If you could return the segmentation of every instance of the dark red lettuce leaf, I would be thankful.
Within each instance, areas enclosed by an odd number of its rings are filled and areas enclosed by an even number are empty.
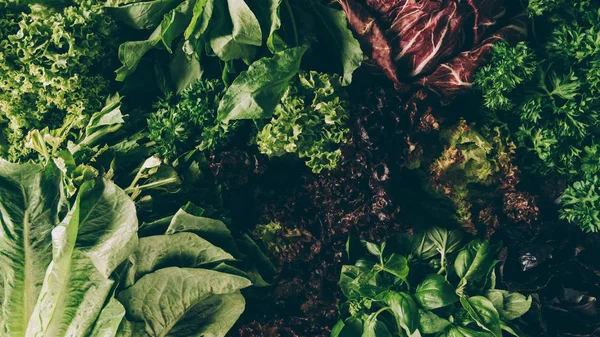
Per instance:
[[[518,17],[502,28],[503,18],[506,13],[505,0],[361,0],[338,0],[346,13],[350,26],[359,37],[363,47],[373,49],[372,60],[395,85],[399,91],[404,92],[415,86],[423,86],[440,95],[444,104],[448,103],[458,94],[465,93],[472,85],[472,81],[475,70],[485,62],[493,45],[501,40],[517,41],[526,37],[526,26],[524,17]]]
[[[392,81],[397,90],[403,92],[408,91],[409,86],[400,82],[398,78],[396,65],[392,58],[392,50],[390,45],[384,32],[371,14],[360,4],[358,0],[338,0],[346,14],[349,23],[364,48],[370,50],[371,56],[371,60],[378,66],[388,79]]]
[[[524,14],[513,19],[510,24],[491,35],[475,48],[461,53],[449,61],[438,66],[436,70],[431,74],[417,80],[418,84],[428,88],[440,96],[444,105],[453,100],[456,95],[466,93],[472,87],[474,78],[475,71],[487,61],[494,45],[500,41],[507,41],[512,44],[527,37],[527,16]]]

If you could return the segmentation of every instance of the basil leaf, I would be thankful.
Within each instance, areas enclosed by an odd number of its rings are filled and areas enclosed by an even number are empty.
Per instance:
[[[449,231],[446,229],[438,227],[432,227],[427,233],[427,237],[433,242],[437,249],[440,254],[445,255],[451,254],[453,252],[458,250],[462,241],[462,235],[460,230]]]
[[[400,239],[408,241],[407,243],[399,242],[401,247],[405,246],[410,247],[409,250],[410,251],[405,254],[409,254],[422,261],[427,260],[439,254],[433,241],[427,236],[425,232],[421,231],[421,232],[416,233],[410,237],[403,237]]]
[[[361,336],[363,332],[363,323],[360,318],[355,317],[351,317],[345,320],[339,320],[338,322],[332,329],[330,337],[350,337]]]
[[[464,294],[466,289],[467,293],[480,293],[485,290],[492,288],[495,278],[493,274],[495,265],[499,262],[493,258],[497,255],[502,243],[491,245],[488,241],[478,240],[473,240],[459,252],[454,263],[455,272],[461,279],[457,288],[457,294]]]
[[[394,337],[390,331],[384,322],[378,319],[378,313],[371,313],[364,322],[363,327],[363,332],[361,337]]]
[[[500,290],[491,290],[486,293],[486,296],[503,318],[510,321],[519,317],[526,313],[530,308],[532,300],[530,296],[525,296],[518,293],[509,293],[508,291]]]
[[[256,119],[269,118],[289,86],[290,81],[298,72],[302,58],[308,48],[307,44],[276,53],[273,57],[260,59],[252,64],[247,71],[241,73],[227,90],[219,105],[218,112],[218,119],[224,122],[240,119]]]
[[[455,290],[443,276],[436,274],[430,274],[416,287],[415,297],[418,303],[424,308],[430,310],[440,308],[452,304],[459,300],[458,296],[456,295]]]
[[[396,254],[392,254],[385,262],[383,269],[387,272],[401,279],[406,280],[409,273],[409,268],[407,259],[403,256]]]
[[[512,293],[504,297],[504,308],[501,312],[502,317],[508,320],[513,320],[525,314],[529,310],[531,306],[532,300],[531,296],[525,296],[519,293]]]
[[[460,301],[463,307],[480,327],[491,333],[496,337],[502,337],[502,334],[500,324],[500,315],[492,303],[486,298],[482,296],[475,296],[470,298],[462,297],[461,296]]]
[[[426,311],[419,309],[419,329],[422,333],[427,334],[433,334],[441,332],[445,329],[450,325],[449,321],[438,316],[434,313],[430,311]]]
[[[382,250],[379,245],[375,243],[363,241],[369,253],[379,258],[382,253]]]
[[[352,300],[357,300],[361,298],[360,291],[360,284],[356,281],[359,276],[362,272],[358,267],[348,265],[344,265],[341,272],[340,279],[338,283],[342,292],[347,299]]]
[[[468,328],[459,326],[454,326],[456,327],[451,328],[446,336],[449,337],[490,337],[493,335],[489,333],[473,330]]]
[[[518,327],[510,323],[501,321],[500,323],[502,330],[503,330],[516,337],[520,337],[525,336],[520,330]]]
[[[387,291],[376,298],[377,301],[382,301],[391,308],[391,311],[400,327],[405,330],[407,334],[411,334],[419,327],[419,316],[416,304],[410,295],[400,292]]]

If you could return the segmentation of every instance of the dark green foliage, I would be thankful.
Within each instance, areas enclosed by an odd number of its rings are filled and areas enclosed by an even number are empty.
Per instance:
[[[531,1],[529,7],[530,13],[537,15],[544,13],[551,32],[541,40],[539,47],[534,50],[520,44],[512,48],[502,44],[495,46],[491,63],[478,73],[476,84],[483,93],[485,109],[496,113],[496,121],[508,127],[513,135],[513,139],[524,155],[524,162],[530,172],[547,176],[560,176],[565,178],[569,184],[579,181],[578,185],[570,188],[568,195],[586,186],[594,186],[594,181],[586,181],[598,173],[598,148],[600,141],[598,130],[600,126],[600,64],[598,57],[600,46],[600,11],[595,1],[581,0],[573,2],[553,1]],[[583,212],[589,215],[589,206],[576,204],[585,200],[568,196],[568,204],[563,202],[563,218],[576,223],[586,230],[596,227],[592,217],[582,216]]]
[[[229,137],[225,135],[225,130],[216,119],[218,105],[224,92],[224,86],[221,80],[201,80],[182,92],[180,96],[169,95],[165,98],[160,99],[155,106],[155,111],[148,117],[148,138],[155,143],[154,147],[157,153],[167,160],[171,161],[183,154],[195,148],[199,150],[211,150],[220,145]]]
[[[346,95],[338,76],[332,76],[315,72],[300,74],[287,91],[281,101],[276,107],[271,121],[258,133],[257,140],[260,151],[269,156],[281,156],[287,153],[297,153],[300,158],[308,158],[306,163],[316,174],[325,169],[331,169],[335,167],[341,156],[340,145],[346,142],[348,130],[344,125],[348,117]]]
[[[594,176],[585,180],[575,182],[565,190],[562,196],[562,206],[560,218],[579,225],[586,232],[596,232],[600,230],[600,185],[598,180],[598,176]]]
[[[96,1],[82,1],[81,3],[56,8],[42,5],[16,6],[5,9],[0,8],[0,71],[2,78],[0,82],[0,124],[3,130],[4,143],[0,147],[0,156],[16,162],[30,157],[31,149],[26,146],[26,136],[31,129],[47,127],[58,135],[67,134],[72,130],[78,130],[86,125],[91,114],[102,107],[107,93],[107,81],[100,74],[111,58],[110,53],[114,46],[111,36],[115,30],[115,25],[104,13],[102,6]]]
[[[339,304],[340,321],[332,330],[331,337],[352,336],[367,336],[380,337],[401,335],[412,336],[486,336],[502,337],[503,329],[518,337],[525,336],[509,323],[527,312],[531,305],[531,297],[496,289],[496,274],[495,267],[498,262],[495,258],[502,245],[477,239],[463,245],[460,232],[434,227],[409,237],[391,238],[380,245],[350,238],[347,245],[347,253],[354,265],[343,265],[339,285],[347,300]]]

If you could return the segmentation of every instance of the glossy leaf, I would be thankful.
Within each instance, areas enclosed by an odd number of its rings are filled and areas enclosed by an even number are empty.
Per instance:
[[[415,297],[418,303],[424,308],[430,310],[440,308],[449,305],[458,301],[459,299],[455,292],[455,290],[452,286],[442,275],[434,274],[430,274],[424,278],[424,279],[417,287],[415,291]]]

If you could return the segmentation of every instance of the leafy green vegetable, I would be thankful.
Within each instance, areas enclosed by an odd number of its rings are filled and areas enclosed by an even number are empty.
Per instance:
[[[144,237],[138,240],[138,226],[135,205],[125,192],[106,179],[90,179],[81,184],[72,205],[67,205],[65,175],[51,162],[46,166],[0,162],[0,220],[2,227],[0,269],[2,273],[3,301],[0,313],[1,329],[12,336],[195,336],[225,336],[245,308],[245,301],[239,290],[252,285],[246,270],[256,277],[260,276],[255,269],[245,269],[252,265],[241,261],[247,257],[240,252],[250,252],[245,246],[239,250],[227,227],[220,221],[199,217],[180,210],[163,229],[167,234]],[[236,257],[216,245],[232,247]],[[241,267],[224,267],[225,262]],[[196,211],[190,204],[186,209]]]
[[[600,98],[600,63],[597,56],[600,42],[597,37],[600,30],[600,14],[595,3],[586,0],[565,2],[536,0],[529,2],[528,10],[531,16],[544,14],[544,18],[550,22],[550,32],[540,39],[539,44],[534,50],[522,43],[514,47],[503,44],[495,45],[490,65],[481,69],[476,77],[476,84],[482,92],[490,122],[510,130],[514,141],[519,147],[526,168],[533,173],[551,177],[563,177],[572,186],[564,195],[562,217],[577,224],[586,231],[590,231],[597,226],[589,200],[584,195],[586,189],[592,190],[594,176],[598,174],[598,131]]]
[[[345,95],[338,77],[311,72],[307,74],[301,73],[298,79],[288,88],[283,97],[280,104],[275,107],[272,120],[264,126],[257,136],[257,143],[261,152],[269,156],[281,156],[287,153],[298,153],[299,158],[308,158],[307,164],[316,174],[324,169],[331,169],[335,167],[341,155],[340,145],[346,141],[346,135],[348,131],[344,124],[347,117],[347,106]]]
[[[419,244],[409,245],[409,252],[406,245],[392,245],[393,240],[378,244],[363,242],[365,256],[357,260],[355,265],[343,265],[339,285],[347,301],[339,303],[340,320],[333,329],[331,336],[455,336],[502,337],[502,329],[519,336],[523,336],[506,323],[525,314],[531,305],[531,297],[495,289],[494,256],[498,253],[499,245],[476,239],[464,245],[457,233],[434,227],[415,235]],[[408,254],[410,265],[405,267],[406,274],[400,277],[392,270],[385,267],[385,261],[402,252]],[[424,246],[438,247],[433,253],[424,255],[421,251]],[[448,265],[440,264],[441,256],[446,256]],[[409,241],[414,238],[399,238],[398,243]]]
[[[209,333],[215,336],[224,336],[243,311],[245,302],[238,290],[250,286],[250,281],[245,278],[210,270],[186,268],[168,267],[144,276],[131,287],[118,294],[119,301],[127,308],[128,320],[143,323],[144,328],[133,333],[135,335],[144,331],[150,336],[204,336]]]
[[[565,190],[562,196],[562,208],[560,211],[560,218],[579,225],[585,232],[596,232],[600,230],[600,200],[598,176],[594,176],[589,179],[575,182]]]
[[[217,1],[213,15],[220,18],[214,25],[210,38],[210,45],[214,53],[223,61],[228,61],[236,59],[241,59],[248,64],[251,63],[256,51],[256,47],[262,45],[262,34],[260,25],[257,18],[247,5],[244,0],[229,0],[225,1]]]
[[[98,1],[81,1],[81,5],[55,6],[35,5],[0,8],[0,72],[2,76],[0,83],[0,125],[3,131],[0,146],[0,156],[11,161],[22,161],[32,158],[31,149],[25,145],[27,135],[30,130],[48,128],[51,132],[62,133],[79,130],[86,125],[92,112],[101,109],[106,94],[108,82],[101,76],[109,64],[110,54],[114,47],[112,36],[115,30],[115,24],[107,17]]]
[[[226,141],[227,137],[224,130],[217,121],[217,108],[224,92],[224,86],[220,80],[200,80],[184,91],[177,97],[168,96],[155,104],[155,111],[148,117],[148,138],[155,143],[154,148],[156,152],[169,161],[171,161],[185,153],[196,148],[200,150],[213,150],[217,145]]]
[[[231,120],[244,119],[257,119],[270,117],[286,91],[293,77],[298,73],[302,57],[309,46],[302,46],[288,49],[278,52],[272,58],[263,58],[251,64],[247,71],[243,72],[238,76],[227,90],[218,108],[218,119],[226,123]]]
[[[57,167],[51,164],[45,168],[35,164],[10,164],[0,160],[0,224],[2,222],[0,240],[0,269],[2,276],[1,281],[3,297],[2,310],[0,314],[1,331],[16,337],[23,336],[41,290],[46,268],[52,260],[52,241],[51,232],[60,222],[60,214],[66,205],[61,178]]]
[[[327,7],[317,3],[314,5],[315,9],[315,13],[319,18],[329,36],[327,43],[331,44],[333,50],[337,53],[336,57],[341,63],[342,84],[347,85],[351,84],[353,72],[361,65],[363,57],[359,42],[354,38],[352,32],[347,26],[347,21],[343,10],[338,10]]]

